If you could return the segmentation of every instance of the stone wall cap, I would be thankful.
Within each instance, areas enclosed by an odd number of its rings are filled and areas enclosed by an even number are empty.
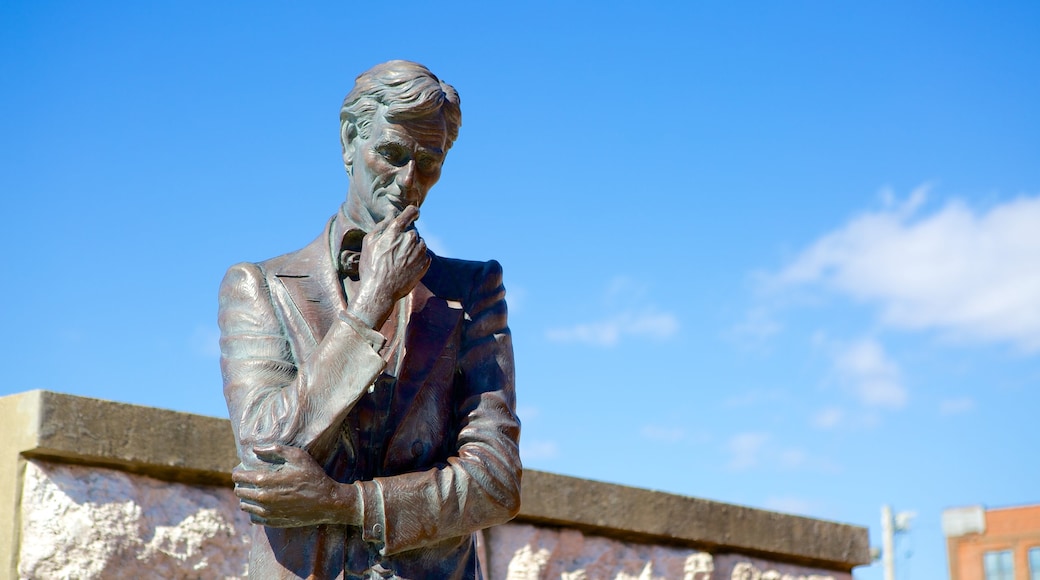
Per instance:
[[[696,547],[717,553],[729,551],[805,565],[844,571],[870,563],[868,530],[863,527],[639,488],[526,469],[523,480],[521,510],[516,520],[580,529],[586,532],[635,541]]]
[[[231,485],[230,471],[238,462],[229,421],[225,419],[41,390],[0,397],[0,409],[9,409],[21,418],[11,426],[22,430],[17,451],[23,456],[70,463],[103,466],[174,481],[223,485]]]

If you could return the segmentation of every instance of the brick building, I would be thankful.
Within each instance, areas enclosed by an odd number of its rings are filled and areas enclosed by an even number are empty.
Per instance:
[[[950,576],[951,580],[1040,580],[1040,505],[994,509],[985,509],[981,506],[948,509],[943,512],[942,524],[947,543]]]

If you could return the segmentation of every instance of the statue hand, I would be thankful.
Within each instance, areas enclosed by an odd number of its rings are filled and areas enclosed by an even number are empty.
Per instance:
[[[376,330],[382,325],[396,301],[410,293],[428,270],[431,260],[425,243],[414,229],[409,229],[420,213],[414,205],[408,205],[397,217],[388,217],[378,224],[375,230],[366,234],[362,249],[359,265],[360,292],[350,305],[350,312]]]
[[[256,456],[270,465],[250,470],[237,466],[232,475],[241,509],[250,514],[251,522],[272,527],[295,527],[331,523],[353,523],[358,516],[355,506],[357,500],[354,486],[340,484],[330,478],[311,456],[303,449],[281,445],[254,447]]]

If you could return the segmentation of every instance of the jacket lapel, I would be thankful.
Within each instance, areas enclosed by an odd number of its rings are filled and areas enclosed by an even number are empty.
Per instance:
[[[308,348],[313,349],[328,331],[336,316],[336,312],[345,302],[344,292],[329,249],[329,233],[330,222],[322,235],[294,255],[291,260],[286,260],[273,271],[274,277],[285,292],[279,297],[283,302],[284,312],[291,314],[284,323],[295,327],[296,334],[306,341]]]
[[[271,268],[271,281],[272,293],[286,314],[285,324],[293,329],[289,332],[307,344],[298,345],[306,351],[296,353],[301,359],[314,349],[328,331],[336,317],[337,310],[345,307],[346,299],[331,254],[329,243],[331,219],[323,234],[306,247]],[[404,334],[397,343],[402,350],[397,382],[388,419],[392,425],[388,433],[394,433],[405,417],[430,373],[459,327],[463,314],[462,303],[437,297],[424,283],[419,282],[405,301],[406,319],[403,325]],[[388,342],[393,340],[394,336],[387,336]]]

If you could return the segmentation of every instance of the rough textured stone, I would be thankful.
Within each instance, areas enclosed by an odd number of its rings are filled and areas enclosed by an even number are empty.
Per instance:
[[[639,544],[584,534],[578,530],[545,528],[522,524],[506,524],[487,530],[486,534],[490,560],[490,578],[512,580],[536,580],[550,578],[569,580],[613,579],[618,580],[663,580],[667,579],[710,580],[713,568],[711,555],[698,550]]]
[[[720,580],[852,580],[852,575],[845,572],[835,572],[753,558],[738,554],[717,554],[715,558],[715,579]]]
[[[237,500],[228,488],[165,481],[109,469],[32,460],[26,462],[21,503],[21,538],[18,571],[20,579],[154,578],[194,579],[209,578],[243,578],[246,574],[249,547],[248,518],[239,510]],[[525,580],[547,579],[576,580],[850,580],[852,575],[729,553],[714,556],[698,549],[633,542],[590,534],[574,529],[512,523],[485,530],[481,549],[488,579]]]
[[[237,578],[245,576],[248,557],[248,518],[237,509],[237,502],[229,489],[209,486],[175,484],[112,470],[31,461],[26,465],[22,501],[21,545],[18,570],[20,578],[45,579],[80,578]]]

